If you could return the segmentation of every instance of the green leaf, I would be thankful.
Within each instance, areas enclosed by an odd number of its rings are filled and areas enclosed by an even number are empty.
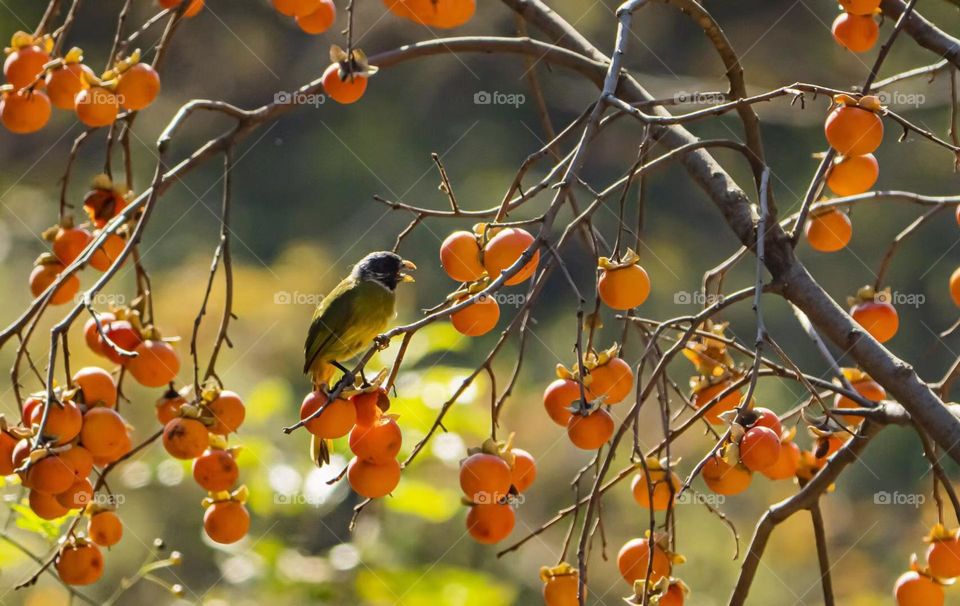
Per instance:
[[[356,581],[356,589],[364,604],[371,606],[392,606],[398,602],[398,596],[402,596],[402,603],[406,606],[481,606],[512,604],[517,594],[514,589],[489,575],[461,568],[437,566],[437,567],[400,570],[367,569],[359,571]]]
[[[15,503],[10,505],[13,510],[19,514],[16,519],[15,524],[20,528],[27,531],[45,536],[52,541],[56,540],[60,536],[62,527],[65,521],[71,517],[71,513],[53,520],[45,520],[36,515],[28,506],[24,504]]]
[[[405,477],[394,491],[392,497],[384,499],[386,506],[391,510],[422,518],[434,523],[444,522],[454,516],[460,507],[460,498],[458,493],[452,490],[441,489],[427,483]]]

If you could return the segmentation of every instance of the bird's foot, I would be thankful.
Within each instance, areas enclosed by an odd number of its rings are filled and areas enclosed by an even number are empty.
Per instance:
[[[374,343],[378,350],[382,351],[388,348],[390,343],[390,338],[383,335],[377,335],[374,339]]]

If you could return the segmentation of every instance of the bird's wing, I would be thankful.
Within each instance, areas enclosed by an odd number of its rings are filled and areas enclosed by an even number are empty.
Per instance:
[[[337,327],[341,329],[351,325],[358,307],[355,303],[355,299],[358,295],[357,282],[353,277],[348,277],[326,296],[316,308],[304,347],[305,360],[303,373],[307,373],[316,359],[327,350],[336,348],[338,340],[341,336],[336,333]]]

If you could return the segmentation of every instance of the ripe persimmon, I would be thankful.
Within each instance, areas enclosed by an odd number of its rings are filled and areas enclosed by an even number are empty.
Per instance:
[[[106,271],[120,256],[127,242],[122,237],[115,234],[108,234],[101,245],[97,248],[91,256],[89,262],[90,266],[99,271]]]
[[[130,358],[126,361],[126,368],[137,382],[147,387],[161,387],[174,380],[180,369],[180,362],[179,357],[174,348],[166,341],[149,339],[140,343],[135,349],[136,357]]]
[[[344,104],[351,104],[359,100],[363,95],[367,87],[367,76],[362,73],[346,73],[342,68],[340,63],[332,63],[325,71],[322,77],[322,81],[326,94],[339,103]]]
[[[351,488],[358,494],[367,498],[378,498],[383,497],[391,493],[399,483],[401,474],[400,464],[394,459],[390,459],[383,463],[377,464],[360,460],[355,457],[349,462],[347,477]]]
[[[92,500],[94,489],[88,478],[84,477],[75,480],[71,486],[63,492],[56,494],[55,498],[60,505],[68,509],[82,509],[88,505]]]
[[[518,493],[523,493],[532,485],[535,480],[537,472],[536,463],[534,457],[528,452],[522,449],[514,448],[510,450],[514,457],[514,463],[511,469],[511,483]]]
[[[156,403],[156,415],[158,420],[161,425],[165,425],[170,421],[177,417],[181,406],[187,402],[181,395],[174,390],[168,390]]]
[[[738,390],[734,390],[722,397],[719,401],[712,404],[710,409],[706,412],[703,418],[713,425],[721,425],[725,421],[719,416],[723,413],[735,409],[739,404],[743,394]],[[725,379],[698,389],[693,395],[693,404],[699,409],[704,407],[715,398],[731,387],[731,380]]]
[[[80,433],[84,421],[82,412],[74,402],[67,400],[61,403],[55,403],[50,407],[43,433],[45,437],[56,438],[55,445],[62,445],[68,443]],[[30,421],[31,425],[41,425],[46,408],[46,404],[42,404],[35,407],[31,414]]]
[[[87,533],[91,540],[98,545],[105,547],[113,546],[121,540],[123,533],[123,525],[118,515],[114,511],[105,510],[96,513],[91,516],[88,524]]]
[[[323,411],[315,418],[305,424],[306,429],[315,436],[327,439],[333,439],[345,436],[355,424],[356,418],[356,409],[352,402],[339,398],[328,404],[328,398],[323,392],[315,391],[305,396],[300,409],[300,420],[307,419],[323,406]]]
[[[452,279],[462,282],[470,282],[480,279],[486,271],[480,259],[481,250],[475,233],[460,230],[452,233],[442,242],[440,249],[440,261],[444,270]]]
[[[880,0],[840,0],[840,4],[845,12],[855,15],[871,15],[875,13],[880,4]]]
[[[850,315],[870,334],[881,343],[888,341],[896,334],[899,326],[899,318],[895,307],[887,301],[863,301],[854,305],[850,310]]]
[[[650,562],[650,541],[646,538],[636,538],[629,541],[622,546],[617,557],[618,567],[621,575],[628,584],[632,586],[635,581],[646,579]],[[671,569],[671,562],[666,552],[658,545],[654,543],[652,568],[649,579],[653,584],[665,577],[669,577]]]
[[[21,89],[33,83],[42,74],[44,65],[52,59],[49,54],[42,46],[30,44],[16,49],[9,53],[4,64],[4,74],[7,81],[16,89]]]
[[[659,598],[658,606],[683,606],[685,599],[685,594],[682,585],[678,583],[672,583],[667,589]]]
[[[271,0],[276,11],[286,16],[296,17],[308,15],[317,9],[321,3],[321,0]]]
[[[879,26],[871,15],[857,15],[843,12],[839,14],[834,21],[831,28],[835,40],[842,46],[855,53],[864,53],[873,48],[879,37]]]
[[[68,265],[74,261],[83,251],[92,240],[92,236],[89,231],[81,227],[61,227],[57,231],[52,244],[52,250],[55,257],[64,265]]]
[[[383,411],[380,407],[380,402],[382,397],[388,404],[389,400],[385,391],[382,387],[372,391],[359,393],[351,397],[351,401],[354,405],[356,410],[356,426],[367,427],[371,426],[380,419]]]
[[[545,577],[545,583],[542,589],[545,606],[578,606],[579,576],[576,571],[572,571],[568,574],[550,575]]]
[[[183,16],[186,18],[191,18],[200,12],[204,6],[204,0],[190,0],[190,3],[184,11]],[[184,0],[158,0],[159,5],[163,8],[173,9],[179,6]]]
[[[476,4],[475,0],[385,0],[385,3],[393,13],[426,26],[447,29],[457,27],[469,21],[475,12]]]
[[[103,333],[111,342],[124,351],[135,352],[142,341],[141,335],[131,323],[125,320],[114,320],[102,325]],[[116,352],[113,347],[103,341],[102,337],[98,332],[98,339],[102,353],[110,360],[114,363],[121,364],[125,363],[127,359]]]
[[[29,278],[29,284],[32,295],[36,298],[43,294],[57,279],[64,270],[64,266],[58,262],[44,262],[34,267]],[[51,305],[60,305],[72,301],[79,291],[80,283],[75,273],[67,276],[51,295],[49,301]]]
[[[72,467],[62,462],[58,455],[48,455],[34,462],[28,467],[24,484],[34,490],[47,494],[56,495],[68,489],[75,482],[75,476]]]
[[[938,578],[949,579],[960,577],[960,538],[955,534],[950,538],[933,540],[927,549],[926,558],[931,574]]]
[[[79,120],[86,125],[94,128],[108,126],[114,122],[119,112],[119,102],[117,96],[109,90],[100,86],[92,86],[77,93],[75,100],[75,109]]]
[[[847,214],[841,210],[831,209],[823,212],[812,214],[806,222],[804,232],[808,242],[813,249],[822,252],[835,252],[844,248],[849,242],[852,236],[852,224]]]
[[[951,298],[956,305],[960,308],[960,266],[951,275],[949,282],[949,287]]]
[[[104,357],[103,347],[97,327],[97,323],[95,319],[91,317],[84,325],[84,337],[87,347],[94,353]],[[100,322],[101,326],[104,326],[115,319],[114,314],[107,312],[98,312],[96,315]]]
[[[390,416],[382,416],[378,421],[371,425],[356,425],[349,433],[349,446],[352,452],[361,460],[374,463],[385,463],[389,460],[395,458],[399,452],[402,444],[402,434],[399,426],[394,418]]]
[[[471,506],[467,515],[466,523],[469,534],[478,542],[482,544],[494,544],[506,538],[512,531],[515,524],[515,514],[510,505],[497,503],[485,503]]]
[[[849,196],[863,193],[871,189],[879,176],[879,165],[873,154],[844,157],[834,162],[826,179],[826,183],[837,196]]]
[[[302,31],[308,34],[315,35],[320,34],[328,30],[336,20],[336,8],[332,0],[321,0],[316,8],[311,12],[305,15],[295,17],[295,21]]]
[[[214,502],[206,510],[203,521],[205,532],[210,539],[217,543],[224,544],[229,544],[237,542],[247,534],[250,524],[250,517],[246,508],[242,503],[232,500]]]
[[[201,455],[206,449],[209,443],[209,432],[202,422],[191,418],[179,417],[172,420],[165,425],[163,433],[163,444],[168,453],[175,458],[185,460],[193,459]]]
[[[149,106],[159,94],[161,86],[159,74],[151,65],[144,63],[135,63],[120,75],[116,88],[116,96],[121,107],[133,111],[141,110]]]
[[[590,394],[599,401],[603,397],[602,403],[609,405],[619,403],[630,395],[633,384],[633,377],[632,370],[629,364],[619,357],[612,357],[606,363],[597,366],[590,371],[591,380],[589,386]]]
[[[129,432],[125,431],[120,435],[114,450],[102,454],[94,456],[94,464],[100,467],[104,467],[117,461],[131,451],[133,447],[132,441]]]
[[[86,585],[94,583],[102,576],[104,569],[104,560],[99,548],[94,544],[78,539],[73,539],[61,546],[55,565],[56,569],[61,580],[68,585]]]
[[[745,432],[739,443],[740,459],[744,466],[753,471],[761,471],[768,468],[776,463],[779,457],[781,445],[778,434],[766,427],[760,426],[753,426]]]
[[[715,493],[728,496],[739,494],[748,488],[752,480],[752,476],[749,470],[739,465],[732,466],[720,457],[714,456],[708,459],[702,470],[703,479],[709,488]]]
[[[79,387],[79,394],[82,398],[81,402],[89,407],[100,405],[115,408],[117,401],[117,387],[110,372],[98,367],[86,367],[79,370],[73,375],[73,382]]]
[[[88,410],[83,416],[83,426],[80,432],[81,443],[95,458],[113,456],[124,444],[127,437],[126,425],[121,415],[111,408],[97,407]]]
[[[860,380],[852,381],[851,384],[855,391],[865,398],[874,402],[878,402],[886,398],[886,392],[884,388],[873,380],[868,375],[864,375]],[[834,408],[861,408],[861,405],[851,399],[837,393],[834,400]],[[840,417],[847,423],[854,424],[858,424],[862,422],[864,417],[853,415],[844,415]]]
[[[455,329],[465,336],[476,337],[484,335],[496,327],[500,317],[499,305],[492,296],[483,295],[470,305],[450,315],[450,320]],[[458,299],[457,304],[467,298]]]
[[[105,189],[94,187],[84,198],[83,203],[83,207],[88,216],[95,227],[100,228],[104,227],[106,223],[122,211],[127,206],[127,200],[119,193],[111,189]]]
[[[943,588],[929,577],[914,571],[909,571],[900,576],[897,580],[894,587],[894,596],[899,606],[943,606],[945,598]]]
[[[18,442],[18,439],[5,431],[0,431],[0,476],[6,476],[12,474],[15,468],[13,461],[13,454]]]
[[[474,503],[489,503],[498,502],[508,494],[512,481],[512,473],[510,467],[504,459],[497,455],[484,453],[476,453],[464,459],[460,466],[459,477],[460,486],[467,499]]]
[[[229,390],[222,390],[213,401],[206,405],[207,411],[213,416],[213,424],[208,428],[211,433],[225,435],[236,432],[244,421],[246,412],[244,404],[238,394]]]
[[[751,412],[756,416],[753,426],[758,426],[765,427],[774,432],[777,436],[781,435],[783,428],[778,416],[772,410],[762,407],[754,407]]]
[[[771,466],[761,470],[761,473],[769,479],[774,480],[781,480],[792,479],[796,476],[801,460],[801,452],[799,446],[792,441],[788,441],[781,444],[777,461]]]
[[[829,113],[825,122],[825,135],[829,144],[841,154],[847,156],[852,156],[868,154],[874,152],[879,146],[882,141],[884,130],[882,120],[875,112],[861,107],[849,105],[838,105]]]
[[[89,86],[89,82],[94,81],[95,76],[92,70],[82,63],[69,63],[61,67],[51,70],[46,76],[46,91],[53,105],[58,108],[66,110],[75,110],[76,96],[80,91]]]
[[[217,449],[209,449],[194,461],[192,470],[193,476],[198,485],[210,492],[226,491],[233,487],[239,477],[239,469],[233,453],[229,450]]]
[[[579,448],[586,450],[597,450],[610,439],[614,431],[614,421],[610,414],[601,407],[586,415],[573,414],[568,422],[567,429],[568,436],[572,443]]]
[[[640,506],[648,509],[652,507],[654,511],[662,511],[667,510],[681,487],[680,477],[672,471],[668,473],[665,469],[650,470],[648,483],[648,474],[641,469],[632,481],[631,488],[634,499]],[[652,501],[651,498],[651,486],[652,488]]]
[[[54,495],[43,493],[34,489],[30,491],[28,498],[28,505],[33,512],[39,517],[46,520],[52,520],[69,514],[69,509],[60,504]]]
[[[0,106],[0,120],[9,131],[16,134],[27,134],[35,132],[43,128],[50,119],[52,112],[51,101],[45,93],[39,90],[21,90],[4,94]]]
[[[599,298],[609,307],[618,310],[628,310],[636,307],[644,303],[650,294],[650,281],[647,273],[641,265],[634,264],[621,268],[601,270],[598,285]]]
[[[544,392],[543,398],[545,409],[553,422],[566,428],[572,414],[570,407],[581,399],[581,387],[579,383],[570,379],[558,378],[547,386]]]
[[[534,237],[528,232],[521,228],[505,228],[496,233],[485,245],[483,255],[483,264],[490,278],[494,280],[500,277],[501,273],[513,265],[534,242]],[[505,282],[506,285],[515,285],[521,283],[533,275],[538,265],[539,259],[539,250],[535,250],[531,259],[516,273]]]
[[[70,448],[59,453],[60,460],[73,471],[75,478],[87,478],[92,471],[94,466],[94,462],[92,454],[84,447],[78,444],[73,444]]]

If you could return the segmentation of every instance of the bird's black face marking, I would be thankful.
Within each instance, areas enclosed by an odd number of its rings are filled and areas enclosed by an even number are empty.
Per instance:
[[[403,280],[403,259],[396,253],[382,251],[371,253],[358,262],[354,270],[356,276],[362,280],[373,280],[379,283],[391,291],[395,290],[396,286]]]

